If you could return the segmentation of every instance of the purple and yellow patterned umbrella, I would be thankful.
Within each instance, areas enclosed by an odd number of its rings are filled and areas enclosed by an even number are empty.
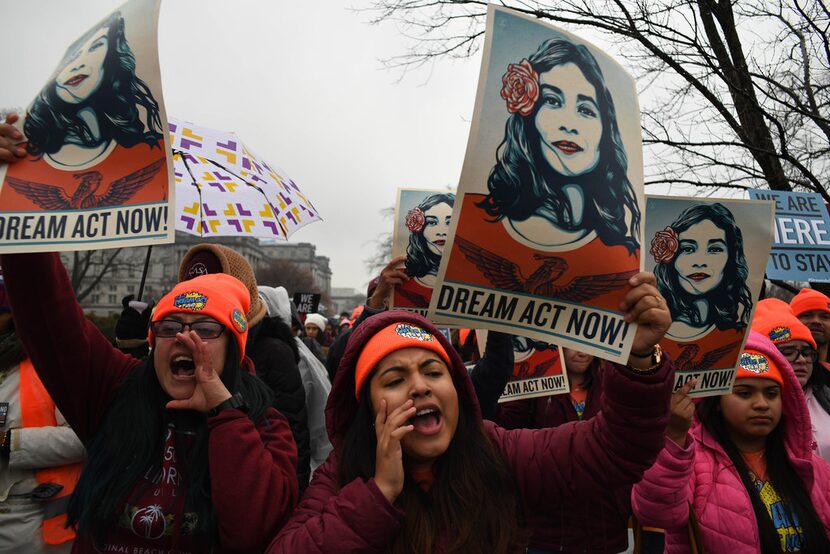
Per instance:
[[[243,235],[262,238],[285,239],[298,229],[310,223],[321,219],[316,209],[284,171],[271,165],[248,149],[234,133],[219,131],[170,118],[169,126],[173,151],[176,185],[176,229],[202,237]]]

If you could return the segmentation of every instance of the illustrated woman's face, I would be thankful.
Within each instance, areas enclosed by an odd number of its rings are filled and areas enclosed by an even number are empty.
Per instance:
[[[425,222],[423,231],[423,235],[427,242],[429,248],[434,254],[441,255],[444,248],[451,220],[452,212],[452,207],[447,204],[442,202],[432,207],[425,211]]]
[[[104,77],[104,62],[108,49],[108,28],[102,28],[78,48],[74,55],[69,59],[56,78],[55,84],[58,97],[69,104],[77,104],[85,101],[99,89]]]
[[[725,232],[708,219],[692,226],[678,235],[679,243],[679,250],[674,263],[677,271],[680,285],[688,293],[694,295],[703,295],[713,290],[722,282],[723,272],[729,256],[726,240]]]
[[[593,170],[598,164],[600,155],[599,146],[603,130],[595,87],[589,83],[580,69],[573,62],[555,67],[540,75],[541,95],[541,105],[535,117],[535,124],[540,137],[543,156],[557,173],[566,176],[578,176]]]

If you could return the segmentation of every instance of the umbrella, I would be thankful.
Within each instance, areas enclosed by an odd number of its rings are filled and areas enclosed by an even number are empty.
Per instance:
[[[232,132],[220,131],[172,118],[168,122],[173,153],[176,188],[176,229],[202,237],[221,236],[245,236],[285,240],[298,229],[312,222],[321,220],[317,211],[295,183],[280,169],[271,165],[252,151]],[[148,247],[138,294],[139,301],[142,296],[152,248]]]
[[[174,160],[176,187],[176,229],[203,237],[240,235],[276,239],[285,239],[298,229],[320,219],[317,211],[295,183],[280,169],[271,165],[252,151],[232,132],[219,131],[171,118],[169,124]]]

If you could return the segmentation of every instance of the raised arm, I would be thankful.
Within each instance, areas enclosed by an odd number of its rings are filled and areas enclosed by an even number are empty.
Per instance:
[[[658,293],[653,274],[641,273],[631,278],[631,288],[623,302],[626,321],[638,324],[628,365],[607,364],[600,372],[603,392],[598,415],[590,420],[545,429],[508,431],[493,426],[490,430],[512,468],[526,504],[532,509],[543,510],[553,502],[561,503],[568,498],[582,498],[607,494],[608,489],[633,485],[651,465],[662,447],[669,414],[669,402],[673,380],[673,364],[666,358],[656,367],[650,367],[655,347],[672,322],[665,302]]]
[[[514,352],[510,335],[491,330],[488,334],[483,358],[477,361],[470,375],[477,395],[483,418],[491,420],[495,419],[498,405],[498,400],[511,376],[514,363]]]
[[[653,466],[645,473],[641,482],[636,485],[632,491],[632,506],[637,517],[646,525],[666,529],[684,527],[688,520],[688,508],[694,488],[693,464],[695,455],[695,444],[688,432],[692,425],[694,410],[694,403],[688,395],[697,380],[690,380],[671,398],[671,413],[666,435],[665,445]]]
[[[6,286],[10,299],[17,333],[24,345],[42,382],[59,409],[80,439],[86,444],[95,432],[114,395],[116,389],[130,371],[140,363],[116,350],[93,324],[84,317],[59,256],[55,253],[35,253],[31,254],[7,254],[0,257]]]

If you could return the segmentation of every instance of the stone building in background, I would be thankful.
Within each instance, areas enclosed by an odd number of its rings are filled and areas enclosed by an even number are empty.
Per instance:
[[[331,293],[331,271],[328,257],[316,255],[316,246],[309,243],[280,243],[262,244],[256,239],[244,237],[216,237],[209,240],[183,233],[176,233],[176,243],[165,245],[153,246],[146,278],[143,299],[155,301],[171,289],[178,279],[179,264],[190,247],[203,242],[221,244],[233,249],[245,257],[254,269],[274,258],[288,260],[312,274],[316,287],[329,297]],[[96,250],[89,260],[89,265],[84,278],[73,284],[76,288],[76,293],[85,291],[91,286],[90,291],[79,301],[84,310],[102,315],[121,312],[121,299],[128,294],[137,295],[148,247],[123,248],[97,284],[93,281],[102,271],[113,250]],[[60,255],[72,278],[75,255],[70,252]],[[278,283],[260,283],[273,286]]]
[[[366,293],[352,288],[334,287],[331,293],[331,313],[335,315],[345,312],[351,313],[354,308],[358,306],[366,303]]]

